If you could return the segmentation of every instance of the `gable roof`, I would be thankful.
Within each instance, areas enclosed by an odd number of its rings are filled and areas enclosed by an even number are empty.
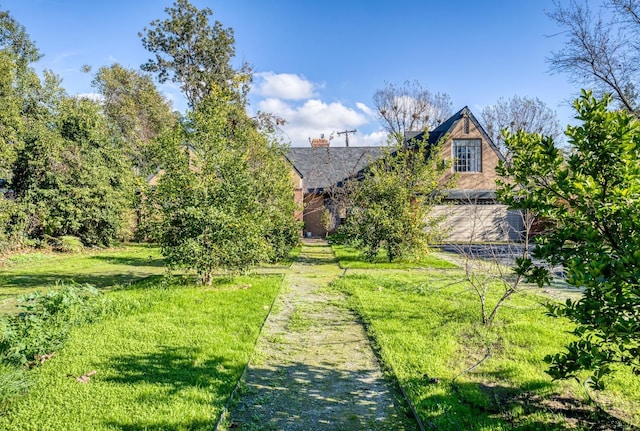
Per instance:
[[[457,124],[466,117],[473,123],[476,129],[481,133],[483,138],[489,146],[498,156],[501,160],[505,160],[504,156],[497,147],[491,138],[486,132],[484,128],[473,114],[469,108],[465,106],[433,130],[428,133],[428,140],[429,144],[433,145],[437,144],[440,139],[453,131]],[[423,139],[426,132],[421,132],[408,140],[415,139],[419,140]]]
[[[321,191],[339,183],[356,174],[369,165],[370,161],[377,159],[382,155],[383,147],[326,147],[320,148],[298,147],[291,147],[287,154],[287,158],[304,180],[305,188],[309,191]]]

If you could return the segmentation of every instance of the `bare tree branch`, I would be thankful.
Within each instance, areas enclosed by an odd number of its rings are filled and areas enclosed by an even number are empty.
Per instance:
[[[452,105],[449,94],[443,93],[433,93],[417,81],[406,81],[400,85],[387,83],[383,89],[377,90],[373,97],[378,117],[386,131],[400,143],[404,140],[406,132],[430,130],[436,127],[452,115]]]
[[[486,131],[503,154],[509,156],[501,132],[504,128],[513,133],[522,130],[522,131],[550,136],[556,141],[562,136],[562,130],[555,111],[545,105],[542,101],[537,98],[520,97],[516,95],[508,99],[500,98],[495,105],[491,105],[484,108],[481,113],[481,118]]]
[[[635,87],[638,79],[638,39],[640,27],[640,2],[636,0],[605,0],[597,15],[593,13],[586,2],[571,0],[566,7],[554,1],[555,9],[547,15],[564,30],[560,33],[567,37],[564,48],[553,53],[548,60],[551,72],[567,73],[571,80],[592,88],[600,93],[612,93],[622,108],[631,112],[638,112],[637,95]],[[610,12],[606,15],[607,8]]]

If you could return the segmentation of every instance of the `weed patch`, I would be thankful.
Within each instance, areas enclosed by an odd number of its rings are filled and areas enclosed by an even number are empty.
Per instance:
[[[0,361],[8,364],[32,367],[46,358],[61,347],[73,327],[93,320],[101,313],[101,309],[104,304],[98,296],[98,291],[90,286],[65,286],[61,285],[45,294],[35,292],[18,299],[18,314],[4,316],[0,323],[1,332],[0,349]]]

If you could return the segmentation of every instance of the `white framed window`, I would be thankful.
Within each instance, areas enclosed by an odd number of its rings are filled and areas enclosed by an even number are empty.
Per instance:
[[[453,142],[452,149],[453,167],[455,172],[481,172],[482,170],[481,156],[482,152],[481,141],[480,139],[454,139]]]

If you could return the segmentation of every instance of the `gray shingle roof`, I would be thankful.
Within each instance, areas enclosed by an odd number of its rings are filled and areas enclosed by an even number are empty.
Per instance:
[[[321,191],[344,180],[357,173],[368,165],[370,161],[380,157],[384,147],[334,147],[322,148],[294,147],[289,149],[287,157],[292,164],[302,176],[304,186],[307,191]]]
[[[367,166],[371,161],[381,157],[385,147],[323,147],[319,148],[307,147],[294,147],[289,149],[287,157],[296,170],[301,174],[305,189],[309,192],[320,192],[334,185],[338,185],[346,179],[357,174]],[[500,159],[505,159],[479,122],[466,105],[429,133],[428,138],[431,145],[435,144],[444,136],[451,132],[457,123],[467,116],[481,133],[488,144],[496,153]],[[424,131],[416,134],[407,135],[408,143],[413,139],[424,139]],[[492,198],[485,193],[477,193],[473,195],[482,198]],[[455,193],[450,193],[448,198],[456,199]]]

